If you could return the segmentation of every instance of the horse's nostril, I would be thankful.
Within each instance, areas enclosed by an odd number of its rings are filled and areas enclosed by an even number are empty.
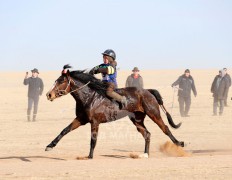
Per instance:
[[[51,98],[51,94],[49,93],[46,94],[47,98],[51,99],[49,98]]]

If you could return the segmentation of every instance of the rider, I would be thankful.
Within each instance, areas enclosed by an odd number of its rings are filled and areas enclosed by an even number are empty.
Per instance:
[[[117,73],[117,68],[116,70],[117,62],[114,60],[116,59],[116,55],[114,51],[111,49],[107,49],[102,53],[103,57],[103,61],[104,63],[94,67],[89,73],[93,75],[94,74],[101,73],[102,75],[102,81],[107,83],[108,85],[107,91],[106,92],[107,96],[108,96],[114,99],[119,102],[121,102],[124,107],[127,105],[127,100],[125,96],[122,96],[115,92],[114,89],[117,88],[117,79],[116,81]]]

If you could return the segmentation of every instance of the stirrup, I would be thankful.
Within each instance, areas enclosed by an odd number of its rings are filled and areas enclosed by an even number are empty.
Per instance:
[[[128,103],[126,97],[124,95],[121,100],[122,105],[122,109],[123,108],[127,107]]]

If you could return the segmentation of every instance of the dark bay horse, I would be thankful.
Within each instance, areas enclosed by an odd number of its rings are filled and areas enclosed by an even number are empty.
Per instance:
[[[128,116],[139,132],[141,133],[145,140],[145,148],[144,153],[149,154],[150,137],[150,133],[144,125],[144,119],[147,114],[159,127],[177,146],[184,146],[184,142],[179,142],[172,134],[168,127],[164,123],[161,117],[159,106],[166,114],[169,124],[174,128],[179,128],[181,124],[175,125],[170,115],[166,110],[163,104],[162,99],[158,91],[151,89],[148,90],[144,89],[138,89],[133,87],[118,89],[117,92],[122,95],[126,96],[129,102],[127,106],[122,109],[119,103],[113,101],[106,96],[106,89],[107,85],[93,76],[82,71],[69,71],[70,66],[65,64],[61,75],[55,82],[50,91],[46,94],[49,101],[53,101],[55,99],[64,95],[71,94],[76,101],[76,117],[71,124],[61,131],[61,133],[47,146],[45,150],[48,151],[55,147],[62,137],[71,131],[90,122],[91,126],[91,135],[90,150],[88,158],[93,158],[93,154],[97,139],[99,124],[114,121],[124,117]]]

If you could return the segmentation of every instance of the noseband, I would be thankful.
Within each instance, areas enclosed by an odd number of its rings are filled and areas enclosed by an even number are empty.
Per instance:
[[[83,88],[89,84],[90,82],[90,81],[82,86],[73,90],[69,92],[67,92],[67,90],[71,83],[71,80],[74,84],[75,86],[76,84],[76,83],[72,78],[68,78],[68,83],[66,88],[64,89],[66,90],[61,90],[57,87],[56,83],[58,82],[55,83],[55,90],[56,90],[58,95],[61,96],[66,95],[73,92],[77,91]],[[71,86],[70,89],[72,89]]]

